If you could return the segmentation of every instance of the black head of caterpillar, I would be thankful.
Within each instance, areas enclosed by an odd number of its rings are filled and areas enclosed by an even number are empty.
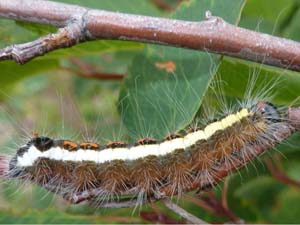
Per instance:
[[[35,137],[34,137],[25,145],[19,148],[16,154],[17,155],[13,157],[9,164],[9,172],[10,170],[9,176],[12,177],[21,177],[25,175],[24,171],[23,169],[18,167],[17,164],[17,159],[18,157],[22,157],[28,150],[31,146],[35,146],[39,151],[46,151],[52,147],[53,145],[53,140],[47,137],[42,137],[44,136],[39,137],[37,136]]]
[[[84,142],[79,144],[66,140],[57,140],[46,137],[34,137],[24,146],[19,149],[11,161],[8,173],[9,176],[29,179],[56,193],[60,194],[70,201],[76,203],[83,200],[100,199],[112,198],[119,199],[119,196],[129,196],[134,197],[142,201],[160,196],[167,196],[179,194],[198,188],[206,187],[213,184],[220,179],[218,171],[224,171],[228,173],[242,166],[252,158],[262,153],[256,150],[258,145],[266,149],[276,144],[279,140],[275,134],[279,128],[278,124],[285,124],[278,111],[272,104],[262,101],[258,101],[250,107],[241,109],[219,120],[209,124],[202,129],[194,129],[179,135],[170,135],[164,140],[159,142],[154,140],[149,141],[141,140],[134,144],[128,145],[120,142],[110,143],[102,147],[97,143]]]

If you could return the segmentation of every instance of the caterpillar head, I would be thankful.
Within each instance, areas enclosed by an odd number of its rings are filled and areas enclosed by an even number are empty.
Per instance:
[[[277,109],[272,103],[261,101],[258,102],[258,103],[253,106],[251,110],[256,113],[263,117],[268,123],[280,122],[281,120],[280,114],[279,113]]]
[[[25,175],[24,167],[20,165],[20,161],[24,154],[35,149],[37,149],[42,152],[47,150],[51,148],[53,145],[53,140],[47,137],[39,136],[41,137],[36,136],[31,139],[24,145],[19,148],[16,154],[9,162],[8,173],[7,172],[9,178],[21,177]]]

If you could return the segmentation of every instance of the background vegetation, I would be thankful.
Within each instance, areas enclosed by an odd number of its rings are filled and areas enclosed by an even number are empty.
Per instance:
[[[130,42],[114,41],[96,41],[78,45],[69,49],[59,50],[36,59],[22,67],[10,61],[0,62],[0,138],[1,154],[6,153],[13,154],[16,150],[16,144],[23,143],[33,130],[54,137],[82,140],[87,138],[100,140],[101,144],[114,139],[131,141],[146,134],[160,139],[170,132],[182,129],[191,122],[198,111],[209,84],[217,73],[227,85],[224,94],[231,99],[242,98],[249,75],[258,73],[258,85],[264,81],[280,78],[275,87],[277,95],[274,99],[275,104],[286,106],[297,104],[296,100],[300,93],[300,74],[292,72],[220,56],[188,50]],[[198,21],[203,19],[205,10],[210,10],[212,14],[243,27],[300,41],[300,0],[295,0],[224,0],[220,1],[208,0],[194,0],[184,1],[178,5],[178,0],[164,0],[171,8],[166,10],[149,0],[84,0],[60,0],[58,1],[114,11]],[[264,158],[276,159],[276,164],[282,166],[282,171],[285,176],[296,181],[300,179],[299,135],[294,135],[287,144],[279,146],[267,156],[261,158],[230,178],[228,190],[228,204],[231,212],[248,223],[300,223],[300,189],[298,184],[290,185],[286,181],[272,177],[265,163]],[[133,209],[103,210],[82,205],[74,206],[34,185],[22,186],[15,182],[2,182],[0,186],[0,223],[106,223],[183,222],[180,218],[169,211],[159,202],[155,207],[146,206],[132,214]],[[0,47],[29,41],[56,30],[52,27],[0,19]],[[193,201],[178,201],[182,207],[200,218],[209,222],[224,222],[229,221],[228,215],[218,211],[205,210]],[[124,79],[118,80],[91,79],[81,76],[88,76],[95,73],[116,73],[124,75]],[[208,202],[219,198],[222,191],[222,183],[206,196],[192,198]],[[175,72],[171,73],[159,67],[156,63],[165,63],[169,61],[175,62],[176,68]]]

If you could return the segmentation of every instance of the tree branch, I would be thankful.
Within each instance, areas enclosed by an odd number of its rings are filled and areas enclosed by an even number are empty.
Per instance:
[[[176,8],[176,6],[173,6],[162,0],[152,0],[153,4],[154,4],[159,8],[162,10],[171,12],[175,10]],[[177,0],[176,3],[176,5],[180,5],[179,4],[181,1],[182,0]]]
[[[205,21],[193,22],[119,13],[89,9],[82,7],[72,5],[40,0],[1,0],[0,5],[0,16],[11,19],[47,24],[62,28],[56,34],[52,34],[27,44],[13,45],[0,50],[0,60],[10,59],[22,64],[38,56],[45,54],[50,51],[64,47],[69,47],[78,43],[91,40],[102,39],[127,40],[174,46],[210,52],[248,60],[297,71],[300,71],[300,44],[294,41],[265,34],[237,27],[226,22],[222,18],[211,16],[208,11]]]
[[[0,156],[0,178],[6,178],[7,173],[9,170],[9,158],[5,156],[1,155]]]

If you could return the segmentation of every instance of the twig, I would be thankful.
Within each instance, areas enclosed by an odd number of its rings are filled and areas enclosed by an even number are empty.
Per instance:
[[[208,196],[203,196],[202,199],[204,201],[213,208],[215,216],[216,215],[223,216],[228,218],[231,222],[233,222],[237,224],[243,223],[243,220],[242,220],[235,215],[229,208],[230,207],[226,206],[224,207],[222,200],[223,200],[222,198],[221,202],[211,190],[208,193],[207,191]]]
[[[104,202],[100,204],[99,205],[96,201],[95,206],[102,208],[125,208],[134,207],[138,206],[139,203],[138,200],[134,199],[136,200],[123,200],[116,202],[113,201],[109,202]],[[92,202],[91,204],[93,207],[94,203],[94,202]]]
[[[74,57],[71,57],[70,60],[71,62],[79,67],[79,70],[74,69],[69,67],[61,67],[60,69],[68,71],[74,73],[79,76],[90,79],[110,80],[121,80],[123,79],[125,75],[116,73],[108,73],[96,71],[91,65],[80,60]]]
[[[0,50],[0,60],[9,60],[7,59],[13,60],[20,64],[23,64],[38,56],[43,55],[56,49],[70,47],[84,40],[85,38],[82,33],[82,28],[80,24],[76,22],[69,25],[63,28],[59,29],[57,33],[47,35],[36,40],[32,42],[28,42],[28,43],[9,46],[5,48]]]
[[[227,198],[228,187],[229,185],[230,176],[227,176],[224,180],[224,182],[222,190],[222,195],[221,202],[222,206],[224,209],[229,211],[228,203]]]
[[[112,73],[96,72],[98,71],[90,72],[83,71],[72,69],[74,68],[64,67],[59,68],[62,70],[68,71],[74,73],[79,76],[82,77],[90,79],[108,80],[112,80],[119,81],[123,79],[125,75],[122,74]]]
[[[270,172],[273,178],[274,178],[280,182],[284,184],[291,185],[298,188],[300,187],[300,181],[297,181],[289,177],[280,167],[282,165],[278,165],[280,164],[280,160],[277,156],[276,163],[272,163],[272,161],[268,158],[266,158],[264,159],[268,169]]]
[[[22,64],[38,56],[45,54],[50,51],[64,47],[69,47],[80,42],[99,39],[106,39],[127,40],[167,45],[199,50],[225,55],[298,71],[300,71],[300,44],[294,41],[289,40],[237,27],[226,22],[221,18],[213,16],[207,12],[205,21],[193,22],[119,13],[89,9],[82,7],[66,4],[48,1],[36,0],[1,0],[0,5],[0,16],[11,19],[25,21],[47,24],[59,27],[64,27],[56,33],[25,44],[13,45],[0,50],[0,60],[10,59]]]
[[[78,204],[83,202],[87,202],[89,205],[94,206],[101,208],[124,208],[140,206],[140,205],[157,201],[157,199],[150,198],[146,201],[142,201],[131,197],[119,199],[118,200],[112,199],[108,201],[102,201],[102,199],[98,199],[97,196],[100,196],[101,191],[103,194],[103,190],[98,189],[94,189],[89,191],[85,191],[76,193],[67,193],[65,194],[57,192],[57,193],[55,191],[56,188],[54,186],[54,190],[51,186],[44,186],[46,189],[52,192],[60,195],[67,201],[70,203],[74,204]]]
[[[199,196],[199,198],[186,195],[184,196],[184,200],[185,200],[194,204],[198,206],[214,215],[218,216],[222,216],[226,217],[231,221],[238,224],[242,223],[242,220],[235,215],[229,208],[223,205],[224,203],[217,198],[213,193],[214,192],[209,191],[208,194],[210,195],[206,196]]]
[[[178,220],[172,218],[161,210],[158,206],[157,204],[150,203],[149,206],[152,210],[151,212],[147,211],[142,211],[140,212],[140,216],[144,219],[150,222],[158,224],[181,224],[185,221],[182,221],[182,219]]]
[[[171,12],[175,10],[175,7],[174,7],[166,2],[162,0],[152,0],[153,4],[154,4],[159,8],[163,10]],[[175,2],[177,3],[177,5],[181,2],[179,1]]]
[[[162,201],[166,207],[175,212],[182,217],[187,220],[188,223],[197,224],[208,224],[208,223],[200,219],[189,213],[180,207],[176,204],[174,203],[169,199],[163,199]]]
[[[196,205],[211,213],[214,213],[215,212],[214,209],[203,200],[199,198],[196,198],[191,196],[185,195],[183,198],[183,199]]]

